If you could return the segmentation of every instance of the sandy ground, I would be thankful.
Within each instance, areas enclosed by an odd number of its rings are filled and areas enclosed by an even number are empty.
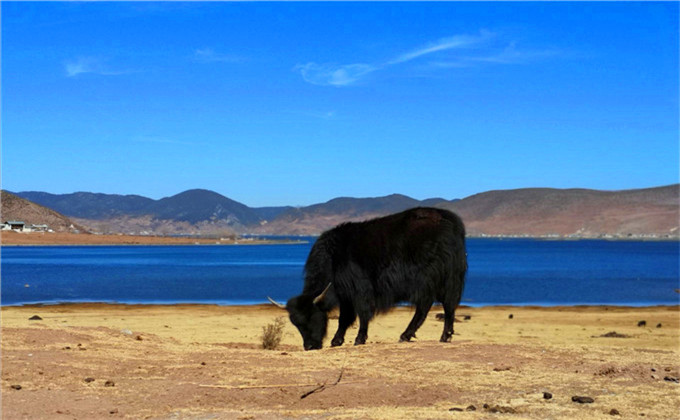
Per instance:
[[[51,233],[40,232],[22,233],[10,231],[1,231],[0,236],[0,242],[3,246],[10,245],[192,245],[196,244],[207,245],[229,245],[238,244],[242,245],[249,244],[278,243],[283,241],[260,240],[253,238],[212,238],[182,238],[176,237],[154,236],[111,235],[80,234],[55,232]]]
[[[275,350],[261,349],[263,327],[285,314],[273,306],[223,307],[204,305],[161,306],[80,304],[69,305],[2,308],[2,419],[81,419],[124,418],[145,419],[319,419],[586,418],[633,418],[677,419],[680,407],[680,335],[680,307],[629,308],[585,307],[565,308],[525,308],[509,307],[459,308],[453,343],[438,343],[443,323],[435,318],[441,309],[434,307],[413,343],[396,342],[412,315],[411,308],[399,308],[372,321],[366,346],[352,346],[357,327],[350,330],[343,347],[304,352],[298,331],[286,320],[281,345]],[[590,396],[595,402],[583,404],[571,401],[573,396]],[[613,331],[626,337],[601,337]],[[329,328],[334,329],[338,321],[332,318]],[[28,320],[37,314],[42,320]]]

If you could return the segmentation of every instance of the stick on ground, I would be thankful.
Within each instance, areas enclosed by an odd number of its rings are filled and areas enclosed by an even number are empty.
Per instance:
[[[301,395],[300,399],[303,399],[316,392],[319,392],[325,389],[326,385],[325,381],[324,383],[316,388]],[[339,375],[337,379],[332,385],[333,386],[338,385],[342,377],[344,370],[344,366],[341,370]]]

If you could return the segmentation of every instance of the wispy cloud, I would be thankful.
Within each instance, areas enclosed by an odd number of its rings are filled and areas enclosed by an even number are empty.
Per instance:
[[[64,64],[67,76],[72,77],[76,76],[80,74],[87,73],[99,72],[101,69],[99,61],[97,59],[90,57],[80,57],[74,60],[65,62]]]
[[[79,57],[72,60],[68,60],[64,62],[64,67],[67,77],[75,77],[81,74],[89,73],[107,76],[113,76],[133,73],[135,71],[129,70],[120,70],[111,68],[106,64],[106,60],[98,57]]]
[[[487,31],[483,31],[478,35],[458,35],[450,37],[442,38],[432,43],[430,43],[412,51],[400,55],[392,60],[387,62],[388,65],[392,65],[407,62],[426,55],[446,50],[468,48],[479,44],[493,36],[493,34]]]
[[[438,67],[469,67],[480,63],[499,64],[526,64],[542,59],[559,55],[559,51],[553,49],[539,50],[522,50],[517,47],[515,42],[512,42],[501,50],[484,54],[476,56],[468,56],[460,57],[452,61],[443,61],[429,63],[433,66]]]
[[[316,85],[345,86],[351,85],[369,74],[381,69],[411,61],[423,56],[447,50],[462,48],[466,48],[479,43],[493,35],[483,30],[479,35],[461,35],[444,38],[399,55],[383,63],[372,64],[358,63],[345,65],[308,63],[296,65],[295,70],[300,72],[305,81]]]
[[[491,32],[483,31],[478,35],[459,35],[440,39],[399,55],[382,63],[358,63],[345,65],[329,64],[319,64],[312,62],[295,66],[294,70],[299,71],[305,81],[316,85],[341,87],[351,85],[373,72],[411,61],[424,56],[447,50],[466,48],[479,43],[492,36]]]
[[[355,84],[369,74],[395,66],[403,64],[428,57],[440,59],[426,64],[431,68],[443,68],[466,67],[481,63],[496,64],[516,64],[557,54],[555,50],[535,51],[520,51],[516,46],[516,42],[505,42],[504,47],[499,48],[499,44],[503,45],[496,34],[482,29],[478,34],[472,35],[464,34],[441,38],[437,40],[403,53],[383,62],[369,63],[358,63],[345,65],[339,64],[319,64],[312,62],[295,66],[294,70],[300,73],[305,81],[316,85],[341,87]],[[459,55],[462,50],[474,52],[463,56]]]
[[[356,64],[342,65],[324,64],[320,65],[312,62],[302,65],[297,65],[294,69],[300,72],[305,81],[318,85],[344,86],[351,85],[361,78],[378,69],[379,68],[366,64]]]
[[[513,42],[501,52],[494,56],[484,57],[477,58],[480,61],[503,64],[520,64],[532,62],[532,61],[549,57],[557,56],[560,52],[554,49],[538,50],[521,50],[517,48],[515,43]]]
[[[204,48],[200,49],[196,49],[194,52],[193,57],[195,61],[203,63],[223,62],[232,63],[238,63],[244,61],[244,58],[239,56],[228,54],[220,53],[215,51],[211,48]]]

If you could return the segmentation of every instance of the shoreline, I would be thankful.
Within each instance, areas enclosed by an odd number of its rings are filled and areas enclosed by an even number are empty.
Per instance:
[[[56,308],[63,307],[76,308],[80,307],[87,308],[161,308],[202,307],[229,308],[246,310],[254,308],[269,308],[273,304],[265,302],[225,304],[210,302],[164,302],[156,303],[150,302],[80,301],[76,302],[60,301],[58,302],[45,302],[6,304],[0,302],[0,308]],[[534,310],[556,310],[560,311],[572,309],[577,310],[621,310],[668,309],[680,309],[680,302],[676,303],[642,303],[638,304],[630,303],[604,303],[600,304],[594,303],[565,304],[561,303],[551,304],[538,304],[534,303],[522,304],[483,304],[475,305],[463,304],[459,305],[457,310],[478,309],[513,309],[511,308]],[[395,306],[389,312],[401,308],[411,309],[412,305],[404,304]],[[430,310],[436,310],[441,308],[441,304],[434,303]]]
[[[267,239],[263,237],[251,236],[222,238],[218,237],[203,237],[199,236],[191,237],[109,234],[66,233],[60,232],[49,233],[43,232],[24,232],[2,231],[0,235],[0,247],[41,246],[199,246],[208,246],[227,245],[236,246],[243,245],[304,244],[310,241],[301,239],[295,241],[288,238],[293,235],[279,235],[289,239]],[[469,235],[466,239],[483,240],[523,240],[546,241],[598,241],[621,242],[680,242],[680,237],[635,236],[629,237],[610,236],[596,237],[542,236],[504,235]],[[306,235],[313,237],[318,237],[318,235]]]
[[[305,241],[286,241],[265,240],[251,243],[99,243],[95,244],[89,243],[68,243],[70,244],[56,243],[11,244],[0,243],[0,247],[4,247],[8,248],[15,247],[23,247],[27,248],[36,247],[145,247],[182,246],[202,246],[206,247],[211,246],[246,246],[269,245],[288,245],[305,244],[309,242]]]
[[[56,232],[52,233],[40,232],[24,232],[2,231],[0,235],[0,246],[5,247],[60,246],[209,246],[269,245],[280,244],[302,244],[308,242],[303,240],[278,239],[270,239],[247,237],[191,237],[157,236],[112,234],[105,235],[81,233],[68,233]]]

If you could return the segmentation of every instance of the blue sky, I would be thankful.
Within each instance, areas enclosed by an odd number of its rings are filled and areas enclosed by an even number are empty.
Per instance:
[[[36,190],[57,193],[81,191],[141,195],[158,199],[192,188],[208,188],[250,206],[309,205],[340,196],[369,197],[400,193],[419,199],[434,197],[461,198],[487,190],[532,187],[623,189],[657,186],[678,182],[678,3],[565,2],[319,3],[54,3],[2,2],[2,188],[14,191]]]

